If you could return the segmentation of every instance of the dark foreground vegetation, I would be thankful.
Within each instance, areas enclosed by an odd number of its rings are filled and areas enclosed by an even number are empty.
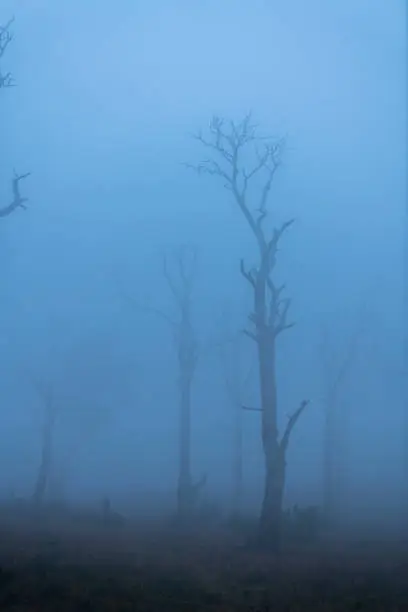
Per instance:
[[[331,610],[408,611],[408,551],[405,541],[392,538],[348,536],[329,538],[325,536],[288,538],[280,555],[269,554],[250,544],[251,521],[201,521],[186,530],[167,520],[125,519],[103,506],[100,512],[68,509],[63,506],[39,510],[22,504],[10,504],[1,508],[0,531],[0,609],[6,611],[106,611],[149,610],[178,611],[210,610],[261,611]]]

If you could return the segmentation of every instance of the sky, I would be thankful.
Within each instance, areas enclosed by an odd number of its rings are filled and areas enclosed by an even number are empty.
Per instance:
[[[294,217],[296,222],[282,244],[277,274],[285,281],[296,324],[279,343],[279,385],[282,422],[304,396],[313,400],[291,441],[287,499],[315,503],[321,493],[323,394],[327,380],[319,347],[323,326],[328,329],[330,349],[340,364],[354,330],[364,322],[358,351],[340,397],[348,429],[346,466],[350,499],[367,487],[354,505],[378,503],[378,478],[383,486],[382,503],[396,506],[401,483],[402,425],[402,245],[406,171],[404,6],[402,1],[360,0],[177,1],[82,0],[0,0],[0,20],[15,14],[15,37],[1,63],[14,73],[18,87],[1,92],[2,143],[0,154],[0,199],[8,200],[12,170],[32,172],[24,185],[29,207],[0,222],[2,268],[2,409],[0,419],[7,438],[0,455],[13,468],[0,472],[0,484],[26,495],[35,476],[42,406],[32,381],[39,378],[53,385],[62,405],[57,454],[63,470],[69,471],[71,491],[91,499],[108,493],[124,497],[137,490],[172,491],[177,463],[177,371],[171,334],[161,319],[130,306],[124,292],[139,302],[173,314],[175,306],[161,273],[161,253],[184,242],[197,245],[199,260],[194,302],[196,331],[205,347],[194,386],[194,472],[208,472],[213,492],[229,488],[230,460],[225,454],[232,414],[214,344],[224,312],[237,331],[244,323],[251,299],[238,271],[241,256],[253,263],[256,252],[251,236],[233,201],[216,177],[200,176],[184,167],[202,160],[204,154],[193,135],[207,128],[213,114],[237,121],[251,110],[262,134],[287,137],[284,163],[275,178],[271,198],[276,223]],[[258,417],[245,414],[245,453],[247,498],[257,499],[263,479]],[[253,347],[243,340],[245,368],[253,364]],[[246,389],[246,401],[257,402],[256,380]]]

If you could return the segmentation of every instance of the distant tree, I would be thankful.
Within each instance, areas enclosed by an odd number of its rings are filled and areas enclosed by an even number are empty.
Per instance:
[[[10,215],[18,208],[26,209],[25,203],[28,199],[21,196],[20,189],[20,183],[30,175],[30,173],[20,174],[15,172],[11,182],[12,192],[12,199],[10,203],[0,207],[0,217],[5,217]],[[0,26],[0,62],[13,38],[13,34],[11,32],[11,27],[14,21],[12,17],[4,26]],[[10,72],[4,72],[0,66],[0,89],[10,88],[16,85],[14,79]]]
[[[280,165],[284,141],[277,141],[258,135],[256,127],[251,120],[251,115],[247,115],[240,123],[228,122],[215,116],[210,123],[208,139],[199,133],[197,137],[202,146],[211,152],[212,157],[193,167],[200,173],[207,173],[220,179],[233,198],[255,239],[259,254],[258,264],[248,271],[242,259],[240,269],[251,290],[253,297],[253,312],[248,316],[253,328],[245,332],[256,344],[258,358],[261,402],[260,412],[262,421],[261,436],[264,455],[265,475],[263,499],[259,525],[260,542],[275,549],[280,547],[282,527],[282,508],[285,483],[286,457],[291,432],[307,404],[305,399],[290,417],[282,436],[278,432],[278,407],[276,369],[276,345],[278,336],[294,325],[288,319],[290,299],[283,297],[284,287],[276,284],[274,273],[279,244],[282,237],[294,221],[288,220],[268,233],[266,226],[269,196],[275,174]],[[247,188],[258,185],[260,189],[255,205],[251,206]],[[250,169],[244,156],[252,150],[255,154],[256,160]]]
[[[130,392],[131,378],[133,374],[127,364],[119,360],[115,350],[114,341],[101,332],[95,334],[84,334],[77,340],[72,342],[61,351],[61,347],[51,354],[54,364],[49,364],[49,369],[54,371],[43,377],[31,374],[28,367],[23,368],[25,377],[29,379],[41,402],[41,417],[40,458],[34,486],[33,501],[39,505],[53,496],[58,497],[63,495],[67,477],[83,460],[82,452],[88,450],[90,438],[106,423],[109,413],[121,405]],[[57,434],[64,429],[63,443]]]
[[[177,509],[179,518],[185,520],[191,517],[197,501],[198,495],[206,480],[205,475],[196,482],[193,481],[191,466],[191,426],[192,404],[192,390],[199,354],[199,346],[193,326],[192,297],[197,265],[197,250],[191,246],[184,245],[172,252],[172,257],[164,255],[162,265],[163,275],[175,301],[179,316],[173,318],[164,312],[156,308],[142,306],[125,292],[121,292],[136,309],[153,313],[163,319],[171,328],[177,353],[178,369],[179,415],[179,461],[177,491]],[[170,267],[172,261],[176,269],[171,272]]]
[[[53,387],[50,383],[45,381],[35,380],[34,385],[43,405],[43,410],[41,440],[41,454],[33,494],[33,502],[37,505],[42,505],[46,495],[53,464],[54,436],[58,407],[55,399]]]
[[[348,376],[354,365],[364,327],[364,312],[362,317],[358,318],[355,326],[351,331],[343,355],[339,356],[329,335],[327,328],[322,324],[321,329],[321,337],[319,345],[319,354],[322,371],[324,418],[324,447],[323,470],[323,510],[326,524],[332,524],[336,510],[339,505],[338,492],[338,477],[340,462],[344,460],[344,447],[340,425],[341,414],[339,414],[340,406],[339,400]]]

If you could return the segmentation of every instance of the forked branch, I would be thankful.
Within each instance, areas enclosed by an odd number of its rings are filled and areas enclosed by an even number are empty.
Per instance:
[[[303,400],[297,409],[289,418],[285,429],[283,434],[279,445],[281,452],[285,454],[287,450],[291,434],[295,426],[301,415],[309,403],[309,400]]]
[[[0,208],[0,217],[5,217],[9,215],[14,212],[17,208],[21,208],[25,210],[27,208],[25,204],[29,198],[21,197],[20,186],[21,181],[27,178],[32,173],[18,174],[15,171],[12,181],[12,194],[13,198],[10,204]]]

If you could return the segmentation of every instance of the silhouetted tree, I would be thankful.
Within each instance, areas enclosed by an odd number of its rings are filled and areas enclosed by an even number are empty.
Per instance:
[[[4,217],[8,216],[18,208],[26,209],[25,203],[28,199],[21,196],[20,189],[20,185],[21,181],[27,178],[30,173],[20,174],[15,172],[11,182],[12,192],[12,199],[10,203],[0,207],[0,217]],[[13,38],[13,34],[11,32],[11,28],[14,18],[11,18],[4,26],[0,26],[0,62]],[[15,86],[15,82],[11,73],[3,71],[0,64],[0,89],[9,88]]]
[[[177,352],[179,375],[178,385],[179,389],[180,412],[179,419],[179,468],[177,494],[179,516],[186,519],[191,515],[198,491],[197,484],[193,483],[191,472],[191,410],[192,386],[198,359],[198,343],[194,331],[192,321],[192,296],[193,284],[196,271],[197,253],[194,248],[183,247],[173,254],[177,268],[177,274],[173,275],[170,271],[168,257],[163,258],[163,273],[179,310],[179,320],[173,323],[173,328]]]
[[[262,428],[262,442],[264,455],[265,473],[264,492],[259,527],[260,542],[276,549],[280,547],[282,520],[282,508],[285,480],[286,454],[291,433],[308,401],[303,401],[289,419],[282,437],[278,432],[278,408],[276,370],[276,342],[279,335],[294,325],[287,319],[291,300],[283,297],[284,286],[277,286],[274,277],[274,272],[279,242],[285,232],[292,224],[294,220],[288,220],[268,233],[265,227],[268,214],[268,201],[273,180],[280,163],[284,143],[260,136],[251,121],[251,116],[247,115],[240,123],[227,122],[215,116],[210,123],[208,140],[201,133],[196,137],[204,147],[212,152],[212,158],[202,162],[194,167],[198,172],[211,174],[221,179],[225,187],[230,193],[254,236],[259,252],[258,264],[249,271],[242,259],[240,267],[242,275],[250,287],[253,297],[253,312],[248,316],[253,328],[244,332],[256,343],[259,367]],[[263,176],[264,178],[255,206],[251,206],[247,188]],[[244,155],[250,147],[255,151],[256,161],[251,168],[245,166]]]

